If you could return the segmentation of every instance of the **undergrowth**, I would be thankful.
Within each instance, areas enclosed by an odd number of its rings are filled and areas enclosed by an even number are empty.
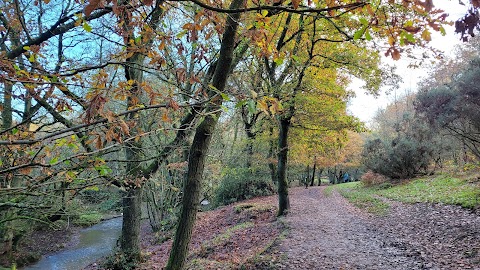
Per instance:
[[[472,209],[478,207],[480,204],[480,181],[477,179],[462,179],[440,174],[438,177],[416,179],[403,184],[397,185],[385,190],[379,190],[378,194],[385,197],[396,200],[409,203],[415,203],[419,202],[426,203],[439,203],[463,206],[461,207]]]
[[[387,203],[382,200],[382,197],[408,203],[440,203],[452,205],[458,205],[468,209],[472,209],[480,207],[480,181],[478,177],[468,178],[458,178],[446,175],[439,175],[430,177],[409,180],[393,186],[390,182],[367,187],[363,183],[359,182],[346,183],[327,187],[324,191],[326,196],[330,196],[335,189],[354,205],[371,213],[382,215],[387,213],[389,207]]]

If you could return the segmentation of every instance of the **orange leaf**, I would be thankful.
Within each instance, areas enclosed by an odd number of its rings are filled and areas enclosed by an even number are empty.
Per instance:
[[[103,142],[101,137],[99,135],[96,140],[96,145],[97,149],[101,149],[103,146]]]
[[[125,121],[121,120],[120,119],[119,123],[123,133],[127,135],[130,135],[129,130],[129,128]]]
[[[172,99],[170,99],[169,104],[168,103],[169,107],[170,107],[174,109],[174,110],[178,110],[180,108],[177,102],[176,102]]]
[[[401,56],[400,54],[400,50],[399,52],[395,47],[392,51],[391,55],[392,57],[392,59],[397,60],[399,60]]]
[[[170,120],[166,112],[164,112],[164,114],[162,116],[162,121],[165,122],[170,122]]]
[[[102,6],[101,0],[89,0],[89,2],[87,6],[86,6],[84,10],[84,14],[87,16],[91,16],[89,15],[96,9]]]
[[[292,4],[294,9],[297,9],[299,7],[300,1],[301,0],[292,0]]]

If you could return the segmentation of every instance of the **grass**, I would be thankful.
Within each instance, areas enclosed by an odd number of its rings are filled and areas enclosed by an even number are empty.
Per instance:
[[[226,241],[231,238],[232,234],[237,231],[240,230],[246,229],[254,226],[254,223],[250,222],[245,222],[236,225],[227,229],[224,233],[220,234],[213,239],[212,242],[213,245],[218,245]]]
[[[330,196],[335,189],[344,197],[350,202],[357,207],[365,210],[370,213],[378,215],[385,215],[388,211],[389,205],[376,196],[374,189],[367,188],[363,187],[362,182],[351,182],[331,186],[327,187],[324,192],[326,196]]]
[[[459,205],[463,207],[472,209],[480,205],[480,180],[472,181],[468,179],[462,179],[440,174],[439,176],[428,178],[421,178],[383,190],[378,191],[378,194],[387,198],[404,202],[411,203],[423,202],[424,203],[440,203],[454,205]]]
[[[255,203],[242,203],[234,206],[234,210],[237,214],[238,213],[244,212],[252,214],[253,213],[260,213],[272,211],[274,208],[272,205]]]
[[[91,213],[82,214],[76,219],[74,220],[74,224],[79,225],[84,227],[88,227],[98,223],[102,220],[103,215],[97,212],[89,212]]]
[[[435,176],[410,180],[397,185],[383,184],[378,186],[366,187],[360,182],[346,183],[327,187],[324,192],[326,196],[330,196],[333,190],[337,190],[344,197],[357,207],[364,209],[371,213],[382,215],[386,214],[389,208],[388,204],[381,200],[382,197],[407,203],[440,203],[452,205],[458,205],[467,208],[472,209],[480,206],[480,180],[477,178],[459,178],[446,175],[439,175]]]

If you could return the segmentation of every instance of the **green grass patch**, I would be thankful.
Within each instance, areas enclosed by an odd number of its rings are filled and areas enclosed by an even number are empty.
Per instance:
[[[389,206],[379,198],[383,197],[407,203],[440,203],[452,205],[458,205],[463,207],[472,209],[480,206],[480,180],[477,178],[458,178],[445,175],[439,175],[435,176],[410,180],[397,185],[393,185],[387,182],[376,186],[366,187],[360,182],[353,182],[329,186],[324,190],[325,196],[330,196],[335,189],[343,196],[353,204],[358,207],[366,210],[371,213],[383,215],[387,213]]]
[[[250,222],[243,222],[245,223],[241,223],[229,228],[223,233],[215,237],[211,242],[212,245],[218,245],[223,242],[227,241],[231,237],[234,232],[252,227],[254,226],[254,223]]]
[[[480,182],[476,182],[465,179],[456,178],[444,175],[434,177],[417,179],[383,190],[378,190],[378,194],[387,198],[404,202],[411,203],[423,202],[424,203],[441,203],[453,205],[459,205],[466,208],[474,208],[480,205]]]
[[[74,224],[79,225],[84,227],[88,227],[98,223],[102,220],[103,215],[97,212],[92,212],[88,213],[79,215],[77,219],[74,220]]]
[[[252,214],[255,213],[260,213],[269,212],[273,210],[274,206],[266,204],[250,203],[242,203],[234,206],[234,210],[237,214],[238,213],[244,212]]]
[[[388,211],[389,205],[376,196],[374,189],[369,188],[365,188],[361,182],[352,182],[329,186],[325,191],[328,195],[332,193],[334,188],[336,190],[351,203],[357,207],[365,210],[370,213],[378,215],[385,215]],[[326,190],[331,187],[331,190]]]

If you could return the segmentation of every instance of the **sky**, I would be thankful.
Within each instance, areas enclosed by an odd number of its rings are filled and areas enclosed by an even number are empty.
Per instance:
[[[396,61],[383,57],[382,62],[397,66],[397,74],[402,77],[403,82],[398,89],[395,89],[388,94],[385,93],[386,89],[382,89],[381,93],[377,98],[371,95],[365,94],[363,89],[361,89],[362,81],[354,79],[349,88],[355,91],[356,97],[351,100],[348,105],[348,109],[349,113],[357,117],[368,125],[378,110],[386,107],[390,103],[394,102],[395,98],[403,96],[407,93],[415,91],[417,83],[421,80],[422,76],[429,69],[413,69],[408,67],[411,60],[405,57],[401,58],[400,60]],[[438,33],[432,33],[432,40],[429,44],[433,47],[442,50],[448,56],[455,45],[461,44],[459,35],[455,34],[453,25],[445,27],[447,34],[444,36]],[[446,10],[449,15],[448,19],[454,21],[463,16],[468,8],[465,6],[458,5],[458,1],[446,0],[433,1],[436,7]]]

